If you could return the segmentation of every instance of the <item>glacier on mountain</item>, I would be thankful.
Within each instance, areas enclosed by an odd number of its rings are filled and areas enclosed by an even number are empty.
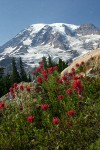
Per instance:
[[[78,26],[77,25],[61,23],[54,23],[52,24],[33,24],[23,30],[19,33],[13,38],[9,41],[0,47],[0,65],[5,65],[4,61],[9,58],[14,57],[18,58],[21,57],[27,67],[27,68],[32,67],[36,67],[43,56],[48,57],[49,54],[51,56],[53,61],[58,61],[59,58],[69,62],[73,60],[75,58],[85,54],[86,53],[92,50],[100,47],[100,29],[95,27],[93,24],[86,24]]]

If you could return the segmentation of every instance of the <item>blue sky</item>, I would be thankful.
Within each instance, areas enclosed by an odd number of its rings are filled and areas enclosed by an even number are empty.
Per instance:
[[[16,35],[19,31],[32,24],[39,23],[53,23],[58,22],[58,23],[62,22],[63,23],[67,23],[79,25],[85,23],[93,23],[95,26],[100,27],[100,0],[0,0],[0,45],[4,44],[6,42]]]

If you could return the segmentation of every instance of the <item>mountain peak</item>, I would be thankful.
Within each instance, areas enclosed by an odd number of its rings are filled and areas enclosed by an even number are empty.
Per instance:
[[[90,34],[88,35],[93,34],[99,34],[100,36],[100,29],[95,26],[93,25],[95,24],[84,24],[80,25],[80,26],[77,30],[78,33],[81,34],[85,35]]]
[[[95,30],[93,29],[97,29],[95,25],[93,24],[83,24],[79,26],[81,27],[79,28],[85,28]]]
[[[0,48],[0,61],[1,65],[6,60],[7,56],[12,57],[21,57],[24,62],[28,67],[29,68],[30,66],[33,67],[37,66],[38,62],[42,59],[43,56],[48,57],[49,54],[55,62],[56,61],[60,58],[64,60],[65,61],[70,61],[74,58],[78,56],[82,55],[90,51],[99,47],[100,47],[100,30],[97,28],[92,24],[84,24],[79,26],[71,24],[62,23],[58,23],[46,24],[42,23],[40,24],[33,24],[23,30],[19,33],[13,38],[2,46]]]

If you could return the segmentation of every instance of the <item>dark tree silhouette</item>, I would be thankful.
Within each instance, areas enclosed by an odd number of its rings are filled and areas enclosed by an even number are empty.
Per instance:
[[[13,56],[12,61],[12,72],[11,77],[12,83],[17,82],[18,84],[21,80],[19,73],[17,70],[15,59]]]
[[[26,72],[25,72],[23,63],[21,58],[21,56],[19,60],[20,68],[20,75],[21,81],[27,81],[28,80],[27,77]]]

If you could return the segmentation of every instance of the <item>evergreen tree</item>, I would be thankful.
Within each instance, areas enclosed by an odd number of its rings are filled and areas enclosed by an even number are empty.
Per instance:
[[[67,66],[68,68],[68,64],[63,61],[63,60],[59,58],[58,66],[58,70],[59,72],[63,71]]]
[[[4,85],[3,80],[4,79],[0,78],[0,97],[4,95]]]
[[[4,85],[3,78],[4,72],[4,68],[1,67],[0,70],[0,97],[4,95]]]
[[[27,81],[28,80],[27,77],[26,72],[25,72],[23,63],[21,57],[20,58],[19,62],[20,64],[20,73],[21,81]]]
[[[30,73],[28,77],[28,82],[31,82],[31,78]]]
[[[4,68],[2,66],[0,69],[0,78],[2,78],[4,73]]]
[[[58,67],[58,72],[61,72],[62,70],[62,59],[59,58]]]
[[[13,56],[12,61],[12,72],[11,76],[12,84],[15,82],[19,83],[21,81],[19,73],[17,70],[15,59]]]
[[[49,54],[48,61],[48,67],[52,67],[52,61],[50,56]]]
[[[44,69],[47,69],[47,62],[46,57],[43,57],[42,60],[44,64]]]
[[[68,67],[68,62],[66,62],[64,68],[64,69]]]
[[[49,54],[48,61],[48,67],[52,67],[56,65],[52,60]]]
[[[3,80],[4,84],[4,94],[8,93],[9,91],[10,86],[11,88],[11,79],[9,74],[5,75],[7,76],[4,76]]]

